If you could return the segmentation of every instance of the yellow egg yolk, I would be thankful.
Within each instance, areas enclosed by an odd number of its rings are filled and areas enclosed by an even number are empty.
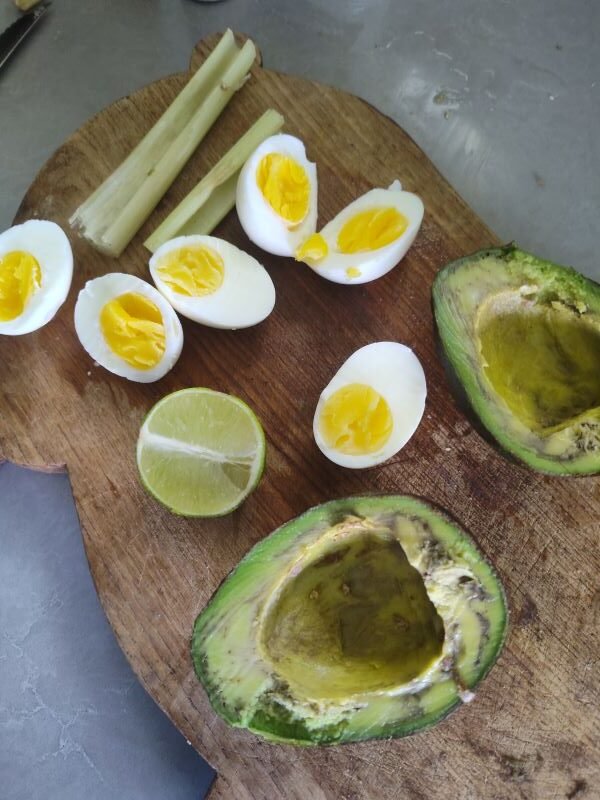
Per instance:
[[[295,257],[296,261],[303,261],[314,262],[322,260],[328,253],[328,246],[324,237],[319,233],[314,233],[296,250]]]
[[[34,293],[41,287],[41,269],[39,263],[31,253],[20,251],[12,251],[0,256],[0,322],[12,321],[22,314]]]
[[[159,363],[165,351],[166,339],[164,324],[160,310],[152,301],[138,293],[127,293],[117,297],[105,304],[100,313],[100,324],[103,335],[111,350],[131,366],[140,370],[151,369]]]
[[[337,242],[337,248],[341,253],[350,254],[377,250],[390,244],[400,237],[406,230],[409,224],[408,219],[395,208],[391,207],[376,207],[355,214],[346,222],[338,233]]]
[[[379,451],[389,439],[393,426],[393,420],[390,408],[384,397],[371,387],[365,384],[353,383],[342,387],[332,394],[325,403],[320,414],[319,423],[320,432],[327,446],[341,453],[351,455],[365,455]]]
[[[199,297],[216,292],[221,286],[223,282],[225,269],[223,260],[219,253],[205,245],[194,247],[183,247],[167,253],[161,258],[157,270],[162,281],[174,292],[191,297]]]
[[[296,225],[303,221],[309,211],[310,193],[310,181],[304,168],[291,157],[278,153],[269,153],[261,159],[256,172],[256,178],[257,184],[263,196],[273,210],[291,226]]]

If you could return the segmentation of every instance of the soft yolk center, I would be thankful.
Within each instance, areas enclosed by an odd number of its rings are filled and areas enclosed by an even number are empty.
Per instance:
[[[323,259],[328,253],[328,247],[327,242],[323,236],[319,233],[315,233],[308,238],[295,252],[295,260],[300,261],[317,262]]]
[[[393,418],[388,404],[384,397],[371,387],[365,384],[354,383],[345,386],[334,392],[324,405],[319,420],[320,431],[327,446],[339,452],[350,455],[363,455],[377,452],[389,439],[393,426]]]
[[[338,233],[337,244],[338,250],[342,253],[349,254],[377,250],[390,244],[400,237],[406,230],[408,226],[408,219],[394,207],[376,207],[356,214],[347,221]]]
[[[219,253],[208,247],[183,247],[168,253],[160,260],[157,271],[164,283],[175,293],[191,297],[199,297],[216,292],[221,286],[223,282],[225,269],[223,260]]]
[[[13,320],[22,314],[34,293],[41,287],[41,269],[39,263],[32,254],[22,251],[12,251],[0,256],[0,321],[5,322]]]
[[[151,369],[159,363],[165,351],[166,339],[164,324],[160,310],[152,301],[138,293],[127,293],[117,297],[105,304],[100,313],[100,325],[106,341],[113,352],[134,368],[142,370]]]
[[[278,153],[270,153],[262,158],[257,168],[256,177],[257,184],[263,196],[276,213],[292,226],[296,225],[302,222],[308,213],[310,197],[310,181],[304,168],[291,157]]]

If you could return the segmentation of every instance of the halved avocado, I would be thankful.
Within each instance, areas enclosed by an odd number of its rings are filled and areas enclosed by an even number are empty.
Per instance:
[[[284,525],[254,547],[227,578],[195,622],[191,650],[195,669],[216,712],[232,725],[247,729],[269,740],[305,745],[331,744],[408,735],[436,723],[460,703],[473,699],[472,691],[492,666],[504,642],[507,618],[504,593],[499,580],[470,537],[449,518],[420,500],[405,495],[340,499],[316,507]]]
[[[543,260],[510,245],[502,248],[481,251],[449,264],[438,273],[433,286],[433,302],[438,331],[447,357],[473,409],[487,429],[504,449],[533,468],[547,473],[568,474],[592,474],[600,471],[600,286],[572,269]]]

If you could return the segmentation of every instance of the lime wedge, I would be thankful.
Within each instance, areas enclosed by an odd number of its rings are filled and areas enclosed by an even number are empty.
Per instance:
[[[265,436],[259,420],[250,408],[239,398],[206,388],[189,388],[167,395],[152,408],[141,427],[137,445],[137,464],[143,485],[158,500],[176,514],[206,517],[224,515],[236,508],[258,484],[263,471],[265,459]]]

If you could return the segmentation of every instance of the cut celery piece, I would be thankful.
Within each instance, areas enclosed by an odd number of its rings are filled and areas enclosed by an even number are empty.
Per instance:
[[[248,130],[192,190],[151,235],[144,244],[151,252],[155,252],[163,243],[179,235],[198,234],[206,235],[210,233],[234,205],[237,180],[241,168],[257,147],[266,139],[279,131],[283,125],[284,117],[276,111],[269,108]]]
[[[115,171],[106,180],[73,214],[70,221],[97,249],[118,257],[142,225],[233,95],[243,84],[255,58],[255,46],[249,39],[240,50],[236,45],[232,32],[228,30],[208,57],[156,124]]]

